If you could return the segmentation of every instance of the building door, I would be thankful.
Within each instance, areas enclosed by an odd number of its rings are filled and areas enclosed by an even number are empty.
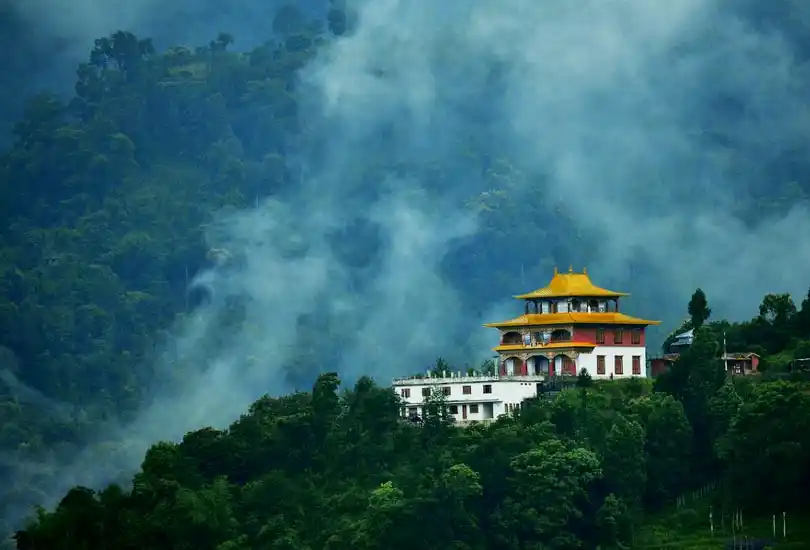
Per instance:
[[[576,375],[576,364],[574,360],[566,355],[562,354],[556,356],[554,360],[555,365],[555,371],[564,375]]]
[[[465,404],[466,405],[462,405],[462,419],[465,420],[467,419],[467,405]]]
[[[574,376],[577,374],[576,367],[576,363],[572,357],[564,356],[563,360],[565,373],[568,375]]]

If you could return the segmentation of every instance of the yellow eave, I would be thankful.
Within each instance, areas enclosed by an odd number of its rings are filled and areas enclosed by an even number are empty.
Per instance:
[[[594,348],[596,344],[585,342],[578,342],[565,341],[561,342],[552,342],[547,344],[529,345],[518,344],[510,345],[500,345],[492,349],[497,352],[503,352],[527,350],[543,350],[566,349],[573,349]]]
[[[526,314],[510,320],[485,324],[484,327],[491,328],[498,328],[532,326],[548,326],[572,324],[596,324],[637,325],[641,326],[654,325],[659,325],[662,321],[642,319],[616,312],[594,313],[577,313],[531,314]]]
[[[631,295],[630,293],[618,292],[605,289],[597,289],[586,291],[555,292],[546,287],[525,294],[515,295],[512,298],[525,300],[530,299],[563,298],[611,298],[626,297]]]

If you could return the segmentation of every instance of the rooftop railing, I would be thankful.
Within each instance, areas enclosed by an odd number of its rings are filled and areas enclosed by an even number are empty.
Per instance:
[[[392,381],[394,385],[423,385],[455,383],[476,382],[485,382],[509,380],[534,381],[543,381],[547,376],[547,374],[532,374],[528,375],[508,374],[504,375],[498,374],[486,374],[482,373],[464,374],[461,372],[451,372],[447,371],[440,375],[429,373],[405,377],[396,378]]]

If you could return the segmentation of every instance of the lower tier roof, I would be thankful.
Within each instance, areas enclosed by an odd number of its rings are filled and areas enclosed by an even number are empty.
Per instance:
[[[587,342],[567,341],[563,341],[559,342],[550,342],[547,344],[527,345],[522,344],[512,344],[500,345],[492,349],[497,352],[522,351],[528,350],[532,351],[579,349],[588,349],[595,348],[596,344]]]
[[[545,326],[576,324],[601,325],[636,325],[640,326],[657,325],[662,321],[642,319],[616,312],[588,313],[576,312],[572,313],[526,314],[506,321],[484,324],[485,327],[495,328]]]

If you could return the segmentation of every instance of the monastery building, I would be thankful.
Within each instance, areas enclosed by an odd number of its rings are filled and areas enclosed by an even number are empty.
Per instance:
[[[497,372],[485,375],[464,376],[460,373],[419,376],[394,380],[394,386],[405,406],[404,416],[415,418],[422,414],[425,400],[435,390],[443,393],[453,415],[458,422],[486,421],[517,408],[523,400],[536,396],[547,381],[563,378],[574,378],[584,369],[594,379],[646,377],[646,328],[661,322],[642,319],[620,312],[620,300],[629,294],[605,289],[593,284],[586,270],[576,274],[570,267],[568,273],[559,273],[556,268],[548,286],[514,297],[523,302],[524,313],[518,317],[484,326],[500,331],[499,345],[494,348],[498,361]]]

